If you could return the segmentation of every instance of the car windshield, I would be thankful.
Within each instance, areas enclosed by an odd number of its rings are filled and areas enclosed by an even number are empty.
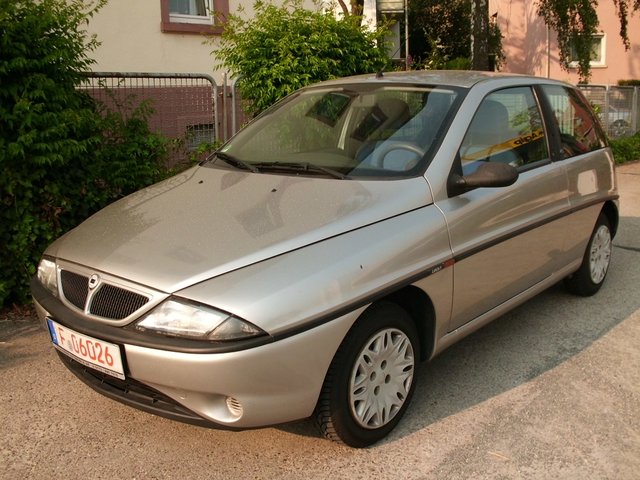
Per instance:
[[[321,87],[305,89],[287,98],[260,116],[222,147],[215,160],[215,164],[221,163],[259,173],[275,173],[328,176],[336,178],[393,178],[413,176],[421,173],[429,161],[459,102],[461,91],[448,87],[426,87],[360,84],[329,88]]]

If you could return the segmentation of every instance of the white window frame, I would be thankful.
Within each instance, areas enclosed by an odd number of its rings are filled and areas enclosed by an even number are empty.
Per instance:
[[[606,67],[606,33],[598,33],[600,34],[595,34],[591,37],[599,40],[599,60],[590,60],[590,66],[594,68],[601,68]],[[579,65],[577,61],[571,61],[568,65],[572,68],[578,68]],[[597,42],[594,47],[598,45]]]
[[[206,15],[194,15],[175,13],[169,12],[169,18],[171,23],[185,23],[207,25],[213,25],[213,12],[214,12],[212,0],[204,0],[205,6]],[[195,0],[191,0],[195,4]]]

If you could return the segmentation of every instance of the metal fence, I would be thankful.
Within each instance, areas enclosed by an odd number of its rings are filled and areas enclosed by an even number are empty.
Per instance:
[[[159,132],[170,138],[180,140],[187,151],[192,150],[202,143],[223,142],[230,138],[245,121],[234,86],[228,86],[226,74],[222,86],[218,85],[211,76],[203,74],[107,72],[90,72],[81,87],[108,109],[117,110],[125,114],[130,113],[144,102],[150,105],[152,113],[149,118],[149,126],[152,131]]]
[[[594,107],[599,116],[604,127],[610,137],[615,138],[632,135],[640,130],[640,87],[630,87],[599,85],[580,85],[579,87],[585,96]]]

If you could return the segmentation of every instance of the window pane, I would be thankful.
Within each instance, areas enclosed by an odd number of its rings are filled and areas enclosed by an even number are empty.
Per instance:
[[[594,37],[593,42],[590,60],[595,63],[599,64],[603,62],[602,53],[602,37]]]
[[[486,97],[479,107],[466,134],[460,149],[460,155],[464,174],[473,173],[482,162],[502,162],[517,167],[548,159],[549,155],[539,108],[530,87],[518,87],[495,92]]]
[[[553,85],[545,85],[543,89],[551,104],[560,133],[563,154],[565,158],[589,152],[603,147],[607,144],[604,136],[595,119],[591,110],[580,95],[572,89]]]
[[[593,66],[603,66],[605,61],[604,56],[604,35],[595,35],[591,37],[592,39],[592,43],[590,57],[590,64]],[[573,42],[570,46],[570,52],[569,56],[570,60],[570,63],[577,63],[577,57],[578,59],[577,51]]]
[[[206,0],[169,0],[169,7],[170,13],[187,15],[202,16],[207,16],[205,5]]]

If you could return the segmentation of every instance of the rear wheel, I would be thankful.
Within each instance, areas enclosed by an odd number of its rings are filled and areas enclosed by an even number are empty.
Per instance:
[[[586,251],[581,265],[579,269],[565,280],[565,285],[570,292],[579,295],[586,296],[590,296],[596,293],[601,287],[606,277],[610,263],[612,247],[612,237],[610,225],[606,216],[601,213],[596,223],[594,230],[588,243]]]
[[[344,339],[335,356],[326,377],[314,416],[320,429],[327,438],[355,447],[365,447],[378,441],[387,435],[399,422],[409,403],[415,387],[414,377],[419,354],[419,345],[415,325],[405,310],[393,303],[382,302],[373,305],[366,310]]]

